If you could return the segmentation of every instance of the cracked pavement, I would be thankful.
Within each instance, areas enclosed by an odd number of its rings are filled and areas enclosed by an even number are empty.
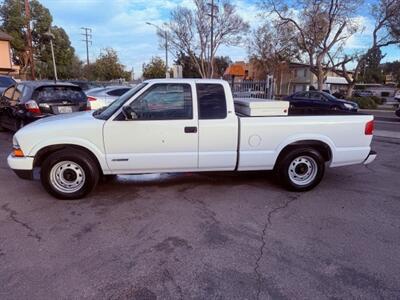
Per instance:
[[[6,157],[11,146],[11,134],[0,133],[0,299],[288,299],[375,298],[396,299],[400,298],[400,193],[400,140],[377,138],[373,144],[380,157],[371,166],[353,166],[328,170],[320,186],[307,193],[288,193],[276,183],[273,174],[264,172],[144,175],[140,176],[119,176],[117,180],[101,184],[89,198],[79,201],[57,201],[43,191],[39,181],[25,181],[18,179],[6,165]]]

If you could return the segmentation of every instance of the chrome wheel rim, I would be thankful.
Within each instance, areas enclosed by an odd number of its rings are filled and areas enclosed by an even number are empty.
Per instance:
[[[85,173],[82,167],[76,163],[71,161],[61,161],[53,166],[50,172],[50,181],[54,188],[59,191],[65,193],[73,193],[81,189],[85,182]]]
[[[318,168],[316,161],[312,157],[308,156],[299,156],[292,161],[289,166],[289,177],[291,181],[297,185],[302,186],[310,184],[317,176]]]

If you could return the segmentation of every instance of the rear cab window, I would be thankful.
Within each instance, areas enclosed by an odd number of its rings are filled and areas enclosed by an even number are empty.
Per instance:
[[[196,84],[198,102],[199,112],[199,119],[225,119],[227,116],[227,107],[225,91],[223,85],[219,84]]]
[[[70,86],[43,86],[36,89],[33,93],[32,98],[37,101],[41,103],[52,102],[56,102],[69,100],[75,102],[85,102],[86,104],[87,98],[86,96],[80,87]]]

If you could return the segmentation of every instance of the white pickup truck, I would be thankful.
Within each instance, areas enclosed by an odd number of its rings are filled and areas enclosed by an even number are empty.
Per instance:
[[[356,164],[369,163],[377,157],[370,147],[373,130],[373,116],[360,114],[320,115],[307,116],[303,115],[248,117],[235,112],[234,100],[228,82],[221,80],[189,79],[161,79],[146,81],[122,96],[107,107],[93,111],[54,116],[42,119],[19,130],[13,138],[13,151],[8,158],[8,164],[21,178],[31,179],[34,168],[41,168],[41,183],[49,193],[60,199],[77,199],[85,196],[95,188],[102,175],[175,172],[276,170],[283,182],[290,190],[305,191],[315,187],[323,177],[325,166],[335,167]]]

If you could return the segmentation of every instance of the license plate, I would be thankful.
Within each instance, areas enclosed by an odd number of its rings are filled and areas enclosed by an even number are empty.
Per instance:
[[[60,106],[59,108],[58,106],[58,111],[60,114],[65,113],[71,113],[72,111],[72,107],[68,106]]]

